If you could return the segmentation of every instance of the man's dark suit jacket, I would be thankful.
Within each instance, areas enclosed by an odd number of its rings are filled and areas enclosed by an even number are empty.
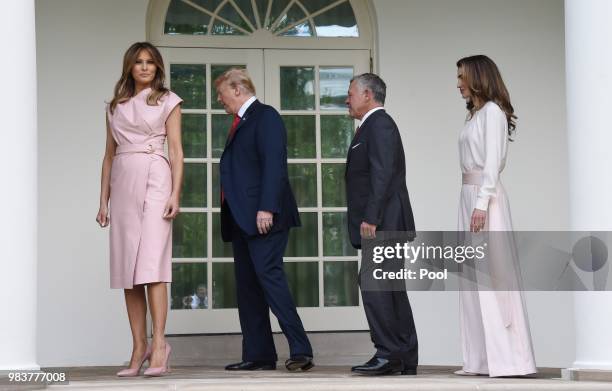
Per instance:
[[[242,231],[251,236],[258,235],[256,221],[257,211],[268,211],[274,214],[272,232],[300,225],[299,215],[295,199],[288,180],[287,159],[287,140],[286,129],[280,115],[275,109],[256,100],[247,109],[237,127],[233,138],[228,140],[220,161],[220,175],[224,198],[221,210],[221,228],[223,241],[232,241],[232,216]]]
[[[360,127],[358,133],[353,139],[348,153],[345,178],[346,184],[348,215],[348,225],[351,244],[356,248],[361,248],[360,226],[363,221],[377,226],[377,231],[415,231],[415,225],[406,183],[406,167],[404,151],[399,131],[395,123],[385,110],[381,109],[372,113]]]

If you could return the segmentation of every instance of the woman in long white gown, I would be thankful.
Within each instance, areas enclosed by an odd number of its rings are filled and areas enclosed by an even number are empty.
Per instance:
[[[463,357],[464,361],[463,369],[454,373],[461,375],[518,376],[536,373],[536,368],[524,299],[520,287],[520,275],[515,245],[512,238],[512,223],[508,198],[500,180],[500,175],[505,165],[509,140],[515,128],[515,117],[508,93],[495,62],[483,55],[465,57],[457,62],[458,89],[467,103],[468,116],[465,125],[459,136],[459,152],[463,183],[461,190],[458,217],[458,230],[474,232],[487,231],[499,231],[488,236],[501,243],[489,257],[489,281],[503,280],[510,284],[510,288],[467,289],[460,292],[460,313]]]

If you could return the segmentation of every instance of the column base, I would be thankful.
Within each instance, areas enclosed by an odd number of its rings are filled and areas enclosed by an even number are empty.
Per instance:
[[[587,369],[579,368],[567,368],[565,369],[561,369],[561,377],[563,380],[578,381],[599,381],[612,382],[612,370]]]

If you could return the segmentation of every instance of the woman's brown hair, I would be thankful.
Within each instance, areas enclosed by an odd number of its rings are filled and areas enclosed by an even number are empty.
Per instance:
[[[508,136],[511,137],[515,131],[517,117],[514,113],[514,109],[511,103],[509,94],[498,68],[496,64],[488,57],[484,55],[476,55],[463,58],[456,62],[457,67],[462,69],[462,76],[473,97],[477,97],[483,104],[492,101],[498,105],[506,115],[508,126]],[[471,118],[477,110],[472,99],[467,100],[467,109]]]
[[[123,69],[121,77],[115,86],[114,92],[114,96],[110,103],[110,112],[113,113],[117,105],[131,99],[135,94],[135,82],[132,75],[132,69],[136,62],[139,54],[142,50],[146,50],[151,56],[156,67],[156,73],[151,84],[151,92],[147,98],[147,104],[152,105],[157,105],[161,97],[169,92],[165,85],[165,69],[162,56],[157,48],[149,42],[136,42],[128,48],[124,55],[123,62]]]

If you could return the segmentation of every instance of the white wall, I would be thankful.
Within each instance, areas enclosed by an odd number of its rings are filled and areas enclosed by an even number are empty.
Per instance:
[[[454,229],[460,181],[455,140],[464,118],[464,104],[455,90],[455,61],[462,56],[479,52],[488,54],[497,61],[508,84],[519,119],[517,142],[512,145],[504,181],[509,191],[517,229],[565,229],[568,215],[564,93],[563,5],[561,0],[518,1],[488,0],[373,0],[378,19],[380,73],[389,85],[388,108],[403,130],[408,164],[409,187],[419,229]],[[128,358],[131,340],[121,291],[108,289],[108,233],[98,228],[94,220],[98,205],[100,167],[104,144],[103,100],[108,99],[120,71],[121,55],[130,43],[145,39],[146,0],[37,0],[37,21],[39,96],[39,289],[38,311],[39,363],[43,366],[78,365],[118,365]],[[453,293],[419,293],[410,293],[419,335],[422,364],[460,364],[457,294]],[[574,358],[573,341],[572,295],[550,294],[527,294],[537,359],[540,366],[568,366]]]
[[[145,39],[146,0],[53,0],[40,0],[36,2],[39,99],[39,271],[38,329],[39,362],[41,366],[120,364],[129,357],[131,342],[127,317],[124,308],[122,290],[109,290],[108,241],[107,232],[96,226],[95,217],[98,209],[100,172],[105,142],[104,103],[112,94],[112,89],[120,73],[123,53],[132,42]]]
[[[502,180],[509,193],[515,230],[567,230],[569,214],[565,110],[564,19],[562,0],[374,0],[378,27],[378,50],[379,72],[388,85],[387,108],[402,130],[407,162],[408,185],[418,230],[454,230],[457,223],[457,208],[461,177],[458,163],[457,136],[465,117],[465,105],[456,88],[456,60],[467,55],[486,54],[498,64],[511,95],[518,119],[516,141],[510,145],[508,161]],[[573,295],[564,293],[526,293],[537,365],[553,367],[570,366],[574,359]],[[454,293],[435,293],[419,292],[410,294],[419,335],[421,362],[425,364],[457,364],[461,362],[458,325],[458,296]]]

